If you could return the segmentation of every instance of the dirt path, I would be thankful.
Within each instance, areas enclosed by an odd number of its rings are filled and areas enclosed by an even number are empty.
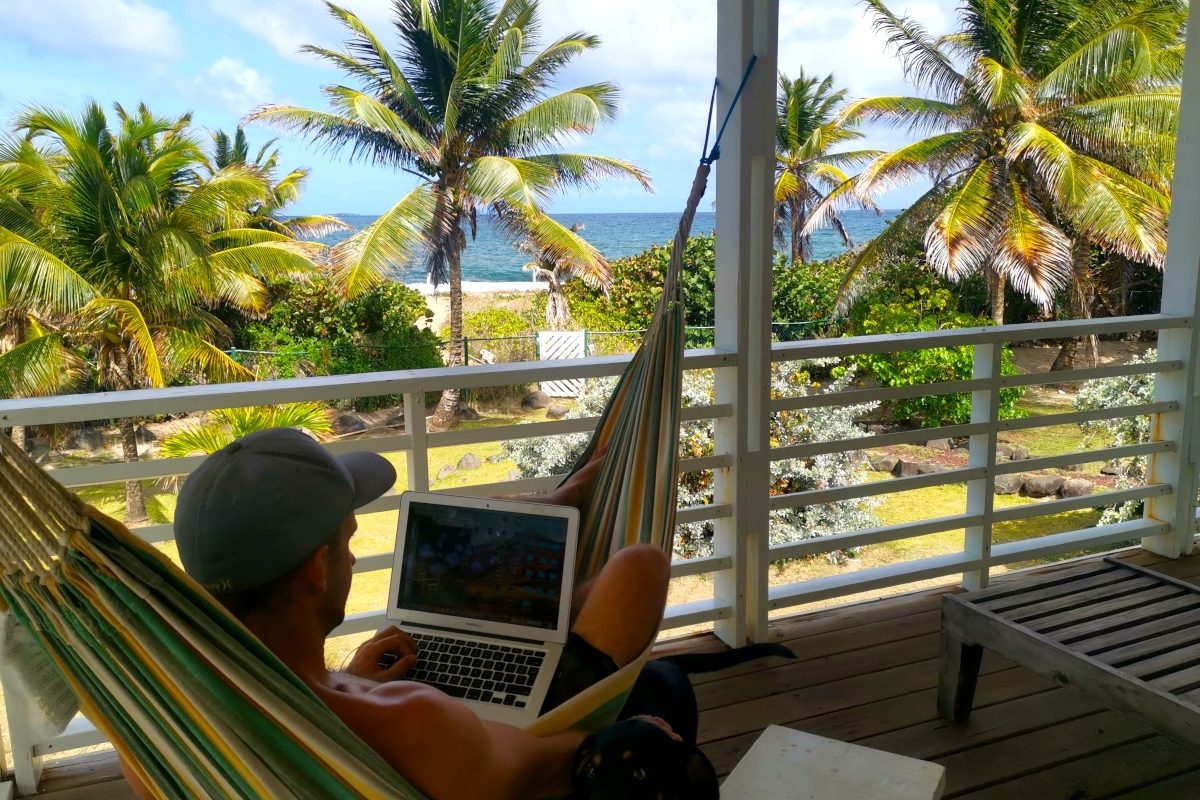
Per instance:
[[[1060,351],[1060,347],[1056,345],[1022,345],[1012,347],[1013,358],[1021,373],[1047,372]],[[1139,356],[1153,346],[1151,342],[1131,341],[1112,341],[1100,340],[1099,345],[1099,353],[1101,365],[1118,364],[1126,363],[1135,356]]]

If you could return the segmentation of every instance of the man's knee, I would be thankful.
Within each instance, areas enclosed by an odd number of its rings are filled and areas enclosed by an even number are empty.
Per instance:
[[[665,586],[670,580],[670,560],[659,548],[649,545],[638,544],[625,547],[609,559],[609,568],[620,572],[624,577],[633,579],[651,586]]]

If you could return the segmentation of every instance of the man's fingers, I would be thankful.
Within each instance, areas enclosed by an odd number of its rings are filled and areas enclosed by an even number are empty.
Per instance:
[[[389,652],[398,656],[402,656],[411,654],[415,655],[419,649],[413,639],[407,634],[399,630],[384,638],[372,639],[362,645],[360,649],[377,659],[381,655]]]
[[[391,666],[380,671],[378,680],[381,682],[399,679],[402,677],[414,666],[418,659],[417,655],[411,654],[405,656],[397,661]]]

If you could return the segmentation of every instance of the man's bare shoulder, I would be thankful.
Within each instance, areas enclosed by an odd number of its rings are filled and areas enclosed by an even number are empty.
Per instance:
[[[363,726],[374,728],[381,725],[394,734],[398,729],[411,730],[425,730],[442,725],[457,726],[477,720],[473,712],[457,701],[432,687],[411,681],[401,680],[379,683],[340,674],[326,685],[314,688],[325,703],[360,735],[364,735]]]

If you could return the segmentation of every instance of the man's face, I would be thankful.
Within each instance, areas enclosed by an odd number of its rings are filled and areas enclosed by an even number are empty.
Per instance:
[[[352,512],[343,522],[339,529],[326,561],[327,567],[327,591],[323,605],[323,610],[327,631],[331,631],[344,620],[346,604],[352,581],[352,569],[356,560],[350,549],[350,541],[357,528],[357,520]]]

